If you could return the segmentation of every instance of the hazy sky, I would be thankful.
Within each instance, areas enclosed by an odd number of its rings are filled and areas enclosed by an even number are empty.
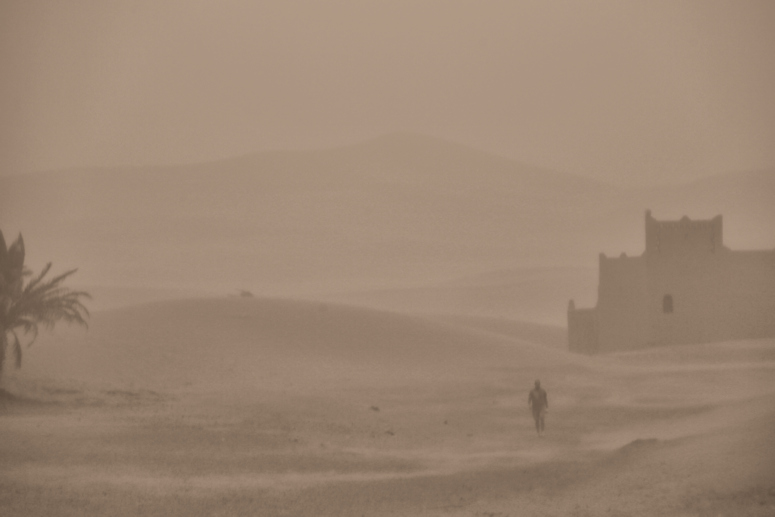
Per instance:
[[[395,131],[407,131],[447,138],[530,163],[627,185],[683,181],[710,174],[775,166],[775,2],[717,1],[444,1],[400,0],[379,1],[97,0],[0,0],[0,174],[66,167],[193,162],[265,150],[317,148],[350,143]]]

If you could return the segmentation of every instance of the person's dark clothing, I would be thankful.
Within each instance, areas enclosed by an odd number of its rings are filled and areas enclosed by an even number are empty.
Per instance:
[[[530,392],[528,401],[534,413],[537,413],[544,409],[548,409],[548,400],[547,393],[544,389],[540,388],[535,388]]]
[[[546,391],[537,386],[529,394],[528,402],[532,410],[533,417],[535,421],[536,430],[539,436],[543,433],[545,425],[545,415],[548,408],[548,399]]]

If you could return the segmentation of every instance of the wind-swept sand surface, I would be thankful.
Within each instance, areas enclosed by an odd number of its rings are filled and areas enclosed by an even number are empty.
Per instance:
[[[595,357],[573,356],[557,345],[560,328],[472,316],[414,315],[319,302],[233,298],[162,302],[95,313],[89,331],[61,329],[27,349],[23,370],[6,374],[0,407],[0,507],[2,516],[89,515],[486,516],[775,515],[775,340],[693,345]],[[546,436],[536,436],[526,401],[535,378],[540,378],[550,394]]]

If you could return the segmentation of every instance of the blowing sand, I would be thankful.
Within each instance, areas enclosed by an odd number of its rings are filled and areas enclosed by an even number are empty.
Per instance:
[[[95,313],[89,332],[65,329],[41,338],[27,353],[23,370],[6,373],[0,406],[0,507],[2,516],[73,515],[482,516],[775,515],[775,339],[685,346],[588,358],[558,349],[556,327],[488,322],[480,319],[413,315],[325,303],[262,299],[210,299],[159,303]],[[548,389],[550,406],[545,437],[536,436],[526,399],[536,377]]]

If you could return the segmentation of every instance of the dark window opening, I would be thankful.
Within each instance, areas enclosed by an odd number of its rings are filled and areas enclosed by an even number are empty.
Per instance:
[[[673,298],[672,296],[668,294],[663,297],[663,312],[667,314],[672,313],[673,313]]]

